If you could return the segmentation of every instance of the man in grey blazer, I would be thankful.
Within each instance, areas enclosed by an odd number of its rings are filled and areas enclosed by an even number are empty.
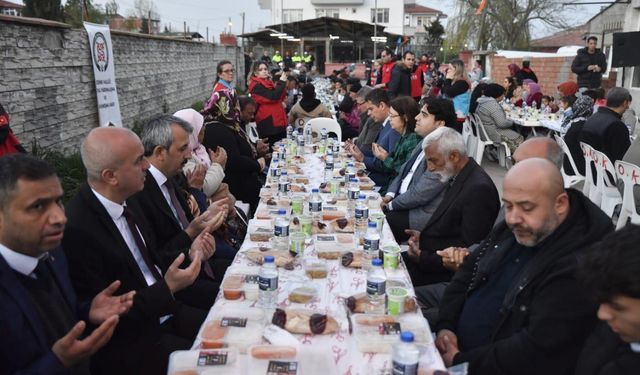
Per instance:
[[[402,167],[401,172],[390,184],[381,205],[396,241],[403,242],[410,237],[405,233],[405,229],[410,229],[421,231],[441,201],[446,187],[437,176],[427,170],[422,144],[417,144],[411,156]],[[450,126],[457,120],[452,102],[447,99],[426,98],[422,103],[421,111],[416,117],[416,123],[415,132],[423,138],[439,127]]]

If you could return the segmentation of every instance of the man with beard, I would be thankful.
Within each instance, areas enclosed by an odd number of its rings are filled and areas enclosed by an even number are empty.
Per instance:
[[[596,305],[582,289],[575,277],[578,258],[583,249],[613,229],[610,218],[581,193],[572,189],[564,190],[561,172],[549,160],[532,158],[517,163],[505,176],[503,188],[503,200],[505,208],[505,220],[497,224],[487,238],[464,261],[445,292],[436,329],[438,333],[436,344],[447,366],[468,362],[470,374],[568,374],[573,372],[580,349],[587,335],[594,327]]]
[[[422,231],[406,230],[410,237],[409,242],[409,251],[403,254],[414,286],[420,286],[450,280],[454,273],[443,266],[443,262],[437,251],[453,246],[466,247],[481,240],[489,233],[498,214],[500,206],[498,193],[490,177],[474,160],[468,157],[465,144],[461,134],[450,128],[440,127],[429,134],[423,141],[423,145],[427,167],[430,172],[439,175],[441,181],[447,185],[442,200]]]

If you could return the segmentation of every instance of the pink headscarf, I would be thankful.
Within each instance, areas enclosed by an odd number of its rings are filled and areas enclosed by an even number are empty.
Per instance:
[[[189,108],[175,112],[174,116],[179,118],[189,123],[194,128],[189,138],[189,146],[192,151],[192,155],[198,162],[203,164],[208,168],[211,164],[211,160],[204,146],[198,141],[198,136],[204,125],[204,117],[193,109]]]
[[[532,105],[532,102],[537,98],[533,97],[537,94],[540,94],[538,100],[537,106],[539,106],[541,101],[541,91],[540,86],[536,83],[532,81],[528,83],[528,94],[526,98],[526,101],[528,105]]]

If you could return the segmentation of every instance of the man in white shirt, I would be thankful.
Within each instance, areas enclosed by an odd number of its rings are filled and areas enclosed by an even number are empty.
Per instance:
[[[0,345],[0,373],[57,373],[89,374],[88,358],[109,341],[122,315],[132,307],[135,291],[119,296],[112,296],[122,283],[110,279],[89,303],[78,303],[67,272],[67,263],[63,252],[59,247],[67,219],[61,201],[63,193],[62,188],[53,168],[45,162],[24,154],[15,154],[0,158],[0,332],[4,333]],[[91,334],[82,339],[87,324],[92,326]]]
[[[159,373],[165,371],[170,352],[189,348],[207,312],[182,303],[179,292],[189,288],[198,277],[202,259],[210,258],[214,250],[213,237],[206,231],[201,232],[193,242],[188,252],[181,253],[169,264],[158,254],[156,236],[149,228],[141,209],[133,202],[128,201],[129,197],[143,188],[148,163],[144,157],[142,144],[136,135],[127,128],[93,128],[81,146],[81,156],[87,172],[87,181],[67,205],[68,221],[63,246],[69,259],[71,279],[81,298],[89,298],[114,276],[122,281],[121,290],[136,291],[136,298],[129,314],[122,319],[122,324],[116,329],[111,343],[97,353],[92,361],[92,373]],[[183,269],[179,267],[188,256],[192,263]]]
[[[405,232],[406,228],[421,231],[441,201],[445,187],[438,177],[427,170],[424,158],[423,144],[418,144],[410,157],[402,167],[401,172],[389,185],[388,190],[382,201],[381,205],[391,229],[398,242],[406,241],[409,237]],[[415,133],[424,138],[438,128],[450,125],[457,119],[451,101],[444,99],[426,98],[422,106],[421,111],[416,117]]]

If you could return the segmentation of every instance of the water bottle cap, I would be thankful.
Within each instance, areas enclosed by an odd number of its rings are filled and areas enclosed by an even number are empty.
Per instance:
[[[286,209],[282,208],[281,207],[278,211],[278,215],[286,215]]]
[[[319,189],[317,188],[313,188],[312,191],[312,193],[319,193]]]
[[[368,222],[368,228],[377,228],[377,223],[375,222]]]
[[[365,198],[366,200],[366,195],[364,194],[359,194],[358,199],[364,200]]]
[[[287,171],[282,171],[281,174],[283,176],[287,176],[288,175]]]
[[[377,258],[372,260],[372,265],[375,266],[381,266],[383,262],[382,263],[382,259]]]
[[[353,167],[354,165],[354,163],[352,162],[348,162],[348,164],[346,164],[350,167]]]
[[[358,180],[357,178],[356,178],[351,178],[350,182],[356,182],[357,184]]]
[[[403,331],[405,332],[401,332],[400,338],[402,342],[406,342],[409,343],[414,341],[414,336],[412,332],[408,331]]]
[[[266,255],[268,256],[264,256],[263,261],[265,263],[273,263],[274,261],[274,257],[271,255]]]

